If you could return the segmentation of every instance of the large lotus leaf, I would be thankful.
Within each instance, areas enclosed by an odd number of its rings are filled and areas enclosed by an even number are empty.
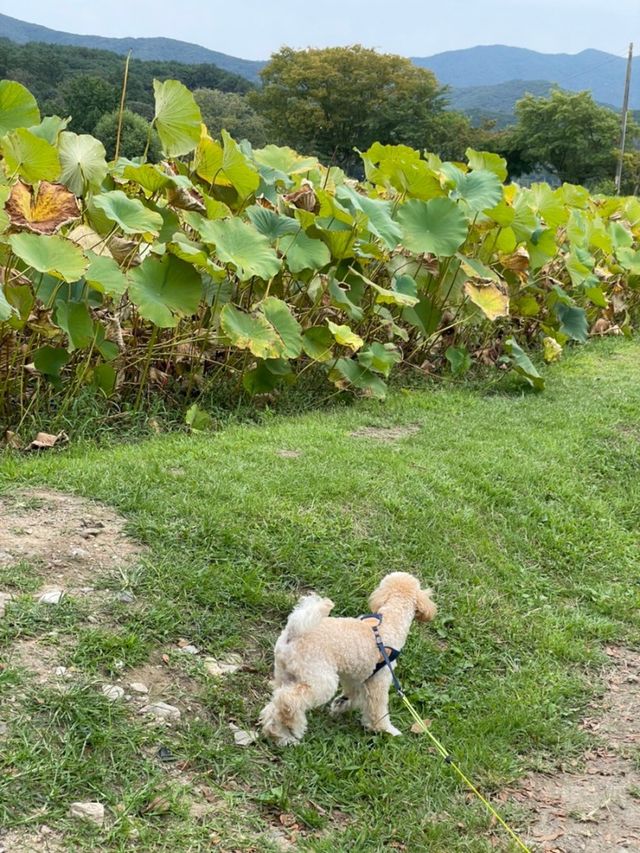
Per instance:
[[[12,130],[19,128],[27,128],[40,122],[40,114],[35,97],[20,83],[9,80],[1,80],[0,85],[0,138]]]
[[[480,285],[470,281],[464,285],[464,290],[466,294],[473,303],[478,306],[486,317],[492,321],[502,316],[508,316],[509,312],[509,297],[495,283],[489,283]]]
[[[364,340],[357,334],[352,331],[349,326],[335,324],[331,321],[327,321],[327,325],[336,342],[340,345],[348,347],[355,352],[364,345]]]
[[[556,234],[554,230],[540,228],[533,232],[527,244],[530,260],[530,266],[532,270],[536,270],[543,266],[550,259],[557,253]]]
[[[84,302],[73,302],[59,301],[56,306],[54,322],[67,333],[69,343],[67,351],[72,352],[77,349],[84,349],[90,346],[95,336],[95,326],[88,308]]]
[[[609,228],[613,245],[616,251],[622,248],[627,248],[633,246],[633,236],[629,230],[621,223],[617,222],[611,222]]]
[[[464,213],[454,201],[444,198],[436,198],[428,201],[410,200],[401,207],[398,214],[398,219],[403,230],[403,244],[410,250],[417,253],[430,253],[440,257],[452,256],[467,238],[468,224]]]
[[[155,165],[147,163],[140,165],[131,163],[127,163],[122,170],[122,178],[137,184],[151,194],[157,193],[172,184],[172,178]]]
[[[75,244],[61,237],[35,234],[22,233],[12,235],[9,239],[12,250],[26,265],[40,272],[49,274],[68,282],[75,282],[82,277],[88,265],[88,261],[79,247]]]
[[[181,317],[192,315],[197,312],[202,294],[202,279],[193,267],[168,253],[161,260],[151,257],[130,272],[129,295],[143,318],[162,328],[175,327]]]
[[[281,240],[280,248],[286,259],[289,270],[294,274],[307,270],[319,270],[328,264],[331,259],[331,254],[327,245],[321,240],[310,237],[301,229],[295,236],[285,237]]]
[[[483,151],[477,151],[469,147],[465,153],[471,170],[482,170],[491,172],[496,175],[501,182],[505,181],[508,175],[507,162],[504,158],[495,153]]]
[[[116,224],[127,234],[141,234],[146,233],[158,235],[163,225],[163,220],[160,214],[147,208],[139,199],[129,197],[123,192],[118,190],[101,194],[93,198],[93,205],[106,216],[108,220]]]
[[[430,336],[438,327],[442,318],[442,311],[428,295],[422,294],[418,302],[415,306],[409,308],[405,308],[402,313],[402,317],[404,321],[415,327],[426,337]]]
[[[208,137],[202,138],[196,152],[195,169],[198,175],[204,180],[212,184],[226,184],[234,188],[242,200],[246,199],[256,191],[260,184],[260,175],[254,166],[227,132],[222,130],[223,146]]]
[[[61,118],[57,116],[47,116],[38,124],[27,128],[33,134],[43,139],[52,145],[57,146],[60,135],[67,127],[71,120],[70,118]]]
[[[364,213],[368,220],[368,230],[373,234],[383,240],[388,249],[392,249],[396,247],[402,235],[402,231],[399,225],[392,218],[393,206],[391,202],[372,198],[359,193],[348,185],[343,185],[337,189],[336,196],[342,202],[347,204],[353,211],[358,210]]]
[[[58,148],[62,169],[60,180],[79,197],[88,191],[94,191],[99,189],[107,174],[106,152],[102,142],[89,135],[79,135],[69,132],[63,132],[60,136]]]
[[[202,120],[200,110],[192,93],[181,83],[175,80],[167,80],[163,82],[154,79],[155,111],[154,124],[160,138],[164,153],[171,158],[187,154],[195,149],[200,138]]]
[[[275,297],[268,297],[262,301],[260,307],[267,320],[275,330],[282,343],[281,353],[285,358],[290,359],[298,357],[302,353],[303,343],[300,325],[293,315],[285,302]]]
[[[415,280],[410,276],[402,276],[393,282],[391,289],[384,288],[372,281],[368,282],[369,286],[373,288],[377,294],[376,298],[376,302],[380,304],[389,304],[404,307],[413,307],[418,303],[417,286]]]
[[[236,218],[216,221],[203,220],[200,232],[203,241],[215,245],[216,254],[221,262],[233,264],[236,268],[238,277],[243,281],[255,276],[266,280],[276,275],[280,270],[281,262],[268,240],[251,225]]]
[[[305,173],[318,167],[318,160],[314,157],[306,157],[299,154],[291,148],[273,145],[269,145],[265,147],[254,151],[254,157],[257,163],[287,175]]]
[[[471,357],[467,349],[463,346],[456,347],[450,345],[445,352],[445,357],[449,363],[453,376],[461,376],[468,372],[472,365]]]
[[[394,365],[402,361],[402,355],[395,345],[391,343],[383,344],[378,342],[374,342],[359,352],[357,357],[360,364],[369,369],[388,377]]]
[[[329,293],[332,303],[337,307],[344,311],[350,318],[356,322],[361,322],[364,317],[364,313],[361,307],[354,302],[350,297],[351,292],[340,286],[340,284],[332,277],[329,282]]]
[[[17,313],[14,307],[10,304],[5,295],[2,285],[0,285],[0,322],[4,322],[8,320]]]
[[[424,200],[434,198],[445,194],[438,176],[425,160],[422,160],[418,151],[403,145],[383,145],[376,142],[362,156],[366,177],[371,183],[386,187],[391,187],[400,192]]]
[[[484,170],[475,170],[464,174],[456,169],[455,185],[450,197],[462,201],[472,215],[494,208],[503,199],[503,189],[500,179],[492,172]]]
[[[616,255],[621,266],[633,275],[640,275],[640,251],[636,251],[628,246],[623,246],[617,250]]]
[[[227,304],[222,308],[220,317],[222,329],[233,345],[241,349],[247,349],[255,356],[261,358],[278,358],[283,352],[283,343],[270,323],[261,315],[254,315],[241,311],[231,304]]]
[[[548,184],[544,183],[533,183],[528,191],[528,198],[533,210],[539,214],[549,228],[557,228],[567,223],[569,216],[569,211],[565,203],[561,189],[552,190]]]
[[[96,254],[88,250],[87,255],[90,262],[84,278],[93,289],[110,296],[120,296],[124,294],[128,286],[127,278],[113,258]]]
[[[28,182],[33,183],[41,180],[54,181],[60,176],[61,166],[57,150],[49,142],[36,136],[28,130],[19,128],[6,135],[0,144],[5,161],[7,171],[12,174],[18,174]]]
[[[14,228],[23,229],[43,234],[52,234],[65,224],[80,217],[80,210],[75,196],[62,185],[41,181],[36,191],[19,180],[12,188],[5,209]]]
[[[47,345],[36,350],[33,354],[33,361],[36,369],[44,375],[59,379],[62,368],[70,361],[70,356],[66,349],[59,347],[54,347]]]
[[[567,205],[575,208],[586,209],[588,206],[590,198],[589,190],[582,186],[581,186],[564,183],[561,188],[561,192]]]
[[[329,378],[338,387],[342,389],[352,386],[364,391],[366,395],[381,399],[386,396],[387,387],[383,380],[375,373],[360,363],[348,358],[340,358],[334,364],[329,374]]]
[[[535,390],[539,391],[544,389],[544,380],[527,355],[513,338],[510,338],[505,341],[505,350],[509,358],[512,369],[523,377]]]
[[[554,305],[554,309],[560,323],[560,329],[564,334],[573,339],[583,343],[588,339],[588,322],[585,310],[577,306],[567,305],[559,301]]]
[[[325,326],[312,326],[303,332],[303,347],[304,351],[309,357],[315,361],[324,362],[329,361],[332,357],[332,348],[334,344],[334,339],[329,329]]]
[[[298,234],[301,230],[301,226],[296,220],[289,217],[283,216],[271,210],[256,204],[248,208],[246,212],[250,220],[259,232],[269,239],[270,242],[274,242],[285,235]]]

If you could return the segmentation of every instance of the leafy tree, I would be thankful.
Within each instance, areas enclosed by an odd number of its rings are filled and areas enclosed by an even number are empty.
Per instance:
[[[142,156],[145,150],[149,136],[150,124],[145,119],[129,110],[124,110],[123,117],[120,150],[120,155],[129,159]],[[97,124],[94,130],[94,134],[104,145],[109,159],[113,159],[115,155],[119,111],[115,111],[103,116]],[[152,132],[147,159],[155,163],[160,157],[160,145],[156,134]]]
[[[238,139],[246,138],[256,147],[262,147],[268,143],[268,130],[266,120],[257,113],[245,96],[235,93],[228,93],[215,89],[198,89],[193,93],[200,107],[203,120],[213,137],[219,137],[222,129],[226,130],[234,137]]]
[[[273,129],[275,141],[318,156],[352,171],[358,171],[359,159],[352,149],[366,150],[375,140],[387,144],[402,143],[420,148],[437,148],[445,102],[444,91],[430,71],[416,67],[407,58],[383,53],[357,46],[296,51],[287,47],[274,54],[262,73],[263,88],[248,96]]]
[[[70,79],[64,84],[60,93],[65,113],[73,118],[69,128],[77,133],[91,133],[102,116],[116,109],[119,97],[116,87],[100,78],[94,76],[80,75]]]
[[[575,94],[556,90],[547,98],[528,95],[516,103],[517,125],[508,134],[504,141],[512,151],[511,172],[515,172],[513,160],[519,158],[522,171],[532,164],[539,165],[551,171],[562,181],[579,184],[589,184],[612,176],[615,172],[616,152],[620,131],[619,117],[614,111],[596,104],[588,91]]]

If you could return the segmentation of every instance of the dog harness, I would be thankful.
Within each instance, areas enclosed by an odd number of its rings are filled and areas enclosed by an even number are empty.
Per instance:
[[[376,645],[380,654],[380,660],[376,665],[372,673],[366,680],[373,678],[378,672],[386,666],[388,666],[395,684],[396,681],[395,674],[391,665],[398,657],[400,653],[399,650],[389,646],[385,646],[379,631],[379,627],[382,622],[382,614],[376,613],[370,613],[359,617],[362,622],[369,623],[374,635]]]

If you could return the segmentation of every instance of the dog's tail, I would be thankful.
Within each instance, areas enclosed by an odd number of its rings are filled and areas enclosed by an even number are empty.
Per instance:
[[[286,640],[291,640],[304,634],[311,630],[324,618],[330,613],[335,604],[328,598],[323,598],[313,593],[301,598],[289,617],[284,632]]]

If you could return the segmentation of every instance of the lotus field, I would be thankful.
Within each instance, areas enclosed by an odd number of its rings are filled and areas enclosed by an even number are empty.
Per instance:
[[[537,389],[543,382],[526,351],[538,346],[547,360],[558,359],[568,341],[585,342],[590,331],[630,333],[637,319],[640,278],[640,200],[592,196],[581,186],[509,185],[504,160],[494,154],[467,150],[467,163],[442,162],[437,156],[405,147],[374,145],[362,155],[364,180],[359,182],[309,156],[271,145],[257,151],[223,133],[220,141],[209,136],[192,95],[180,82],[155,82],[156,111],[151,131],[160,138],[164,158],[158,163],[119,158],[108,164],[102,144],[93,137],[67,132],[65,118],[41,117],[36,101],[20,83],[0,82],[0,412],[9,423],[37,402],[64,404],[89,385],[101,394],[141,405],[151,390],[189,399],[224,378],[248,394],[270,394],[312,365],[320,365],[333,385],[382,399],[391,370],[402,362],[427,372],[442,368],[460,376],[475,363],[513,368]]]

